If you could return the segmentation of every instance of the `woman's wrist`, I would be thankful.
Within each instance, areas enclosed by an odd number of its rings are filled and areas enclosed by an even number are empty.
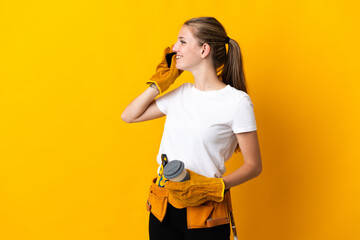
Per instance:
[[[225,189],[225,190],[230,188],[222,176],[223,183],[224,181]]]
[[[160,92],[155,83],[151,83],[153,84],[150,84],[150,87],[155,89],[158,93],[159,95],[160,93]]]

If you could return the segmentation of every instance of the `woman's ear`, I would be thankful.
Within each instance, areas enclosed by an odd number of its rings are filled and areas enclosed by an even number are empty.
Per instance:
[[[210,46],[206,43],[204,43],[202,47],[202,53],[201,51],[202,58],[206,57],[209,53],[210,51]]]

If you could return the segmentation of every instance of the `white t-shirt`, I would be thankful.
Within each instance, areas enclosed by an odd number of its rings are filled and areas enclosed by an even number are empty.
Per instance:
[[[157,159],[158,164],[161,165],[161,154],[166,154],[169,161],[178,160],[184,162],[185,168],[207,177],[222,177],[226,170],[225,163],[233,154],[238,142],[235,133],[254,131],[258,129],[257,128],[252,102],[248,94],[229,85],[219,90],[203,91],[199,90],[191,83],[185,83],[155,100],[160,111],[166,114],[166,119]]]

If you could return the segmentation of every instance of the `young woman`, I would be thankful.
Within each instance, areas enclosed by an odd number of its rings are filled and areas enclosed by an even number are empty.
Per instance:
[[[170,47],[165,48],[162,61],[157,67],[156,72],[147,83],[151,86],[130,103],[122,114],[122,119],[129,123],[141,122],[166,116],[166,121],[157,160],[160,166],[162,162],[161,155],[166,154],[168,160],[181,160],[190,174],[190,180],[179,183],[166,182],[165,187],[157,185],[155,178],[150,188],[147,206],[150,212],[149,221],[149,234],[151,240],[170,239],[218,239],[230,239],[230,221],[228,213],[231,212],[231,199],[229,189],[247,181],[259,175],[262,169],[255,117],[252,102],[248,94],[242,64],[242,58],[239,46],[235,39],[230,39],[221,23],[212,17],[200,17],[187,20],[180,29],[177,42]],[[241,151],[244,159],[244,164],[233,172],[225,176],[225,162],[231,157],[235,150]],[[194,84],[186,83],[156,99],[157,95],[166,91],[169,87],[185,70],[191,72],[194,77]]]

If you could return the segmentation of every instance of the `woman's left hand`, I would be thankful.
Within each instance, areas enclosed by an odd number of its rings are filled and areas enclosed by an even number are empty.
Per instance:
[[[224,182],[222,178],[209,178],[198,174],[190,170],[186,169],[190,176],[190,180],[182,182],[175,182],[169,181],[165,182],[165,187],[175,200],[186,206],[197,206],[202,204],[208,201],[212,201],[221,202],[224,198],[225,186]]]

